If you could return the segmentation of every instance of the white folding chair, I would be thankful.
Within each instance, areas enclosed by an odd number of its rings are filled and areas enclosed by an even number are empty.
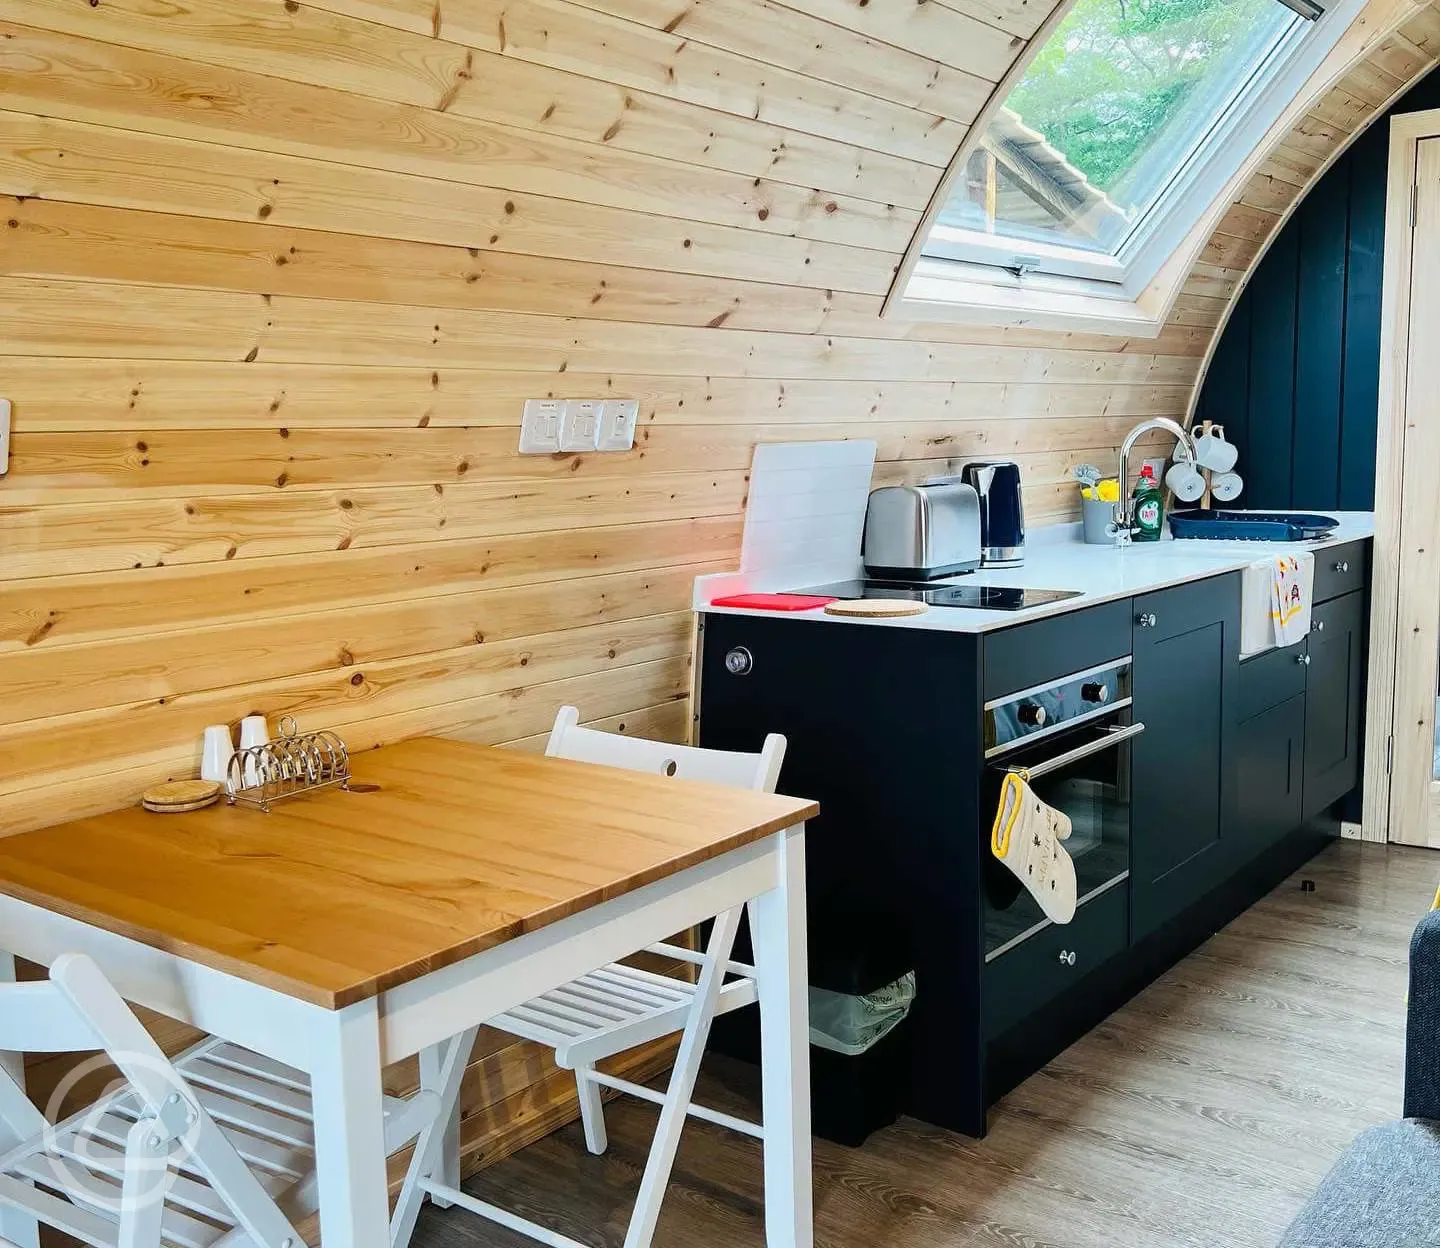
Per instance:
[[[742,912],[737,908],[717,916],[703,953],[666,942],[644,951],[700,967],[695,982],[614,962],[487,1021],[490,1026],[553,1049],[557,1065],[575,1071],[587,1148],[601,1154],[607,1146],[600,1087],[610,1087],[661,1105],[661,1116],[625,1242],[626,1248],[645,1248],[651,1240],[686,1114],[764,1139],[763,1127],[692,1102],[694,1086],[713,1017],[756,1002],[755,968],[729,959]],[[785,737],[770,733],[757,754],[699,749],[580,728],[578,709],[567,705],[559,710],[545,750],[549,756],[767,792],[774,792],[786,749]],[[443,1204],[454,1204],[556,1248],[582,1248],[577,1242],[462,1192],[454,1169],[441,1180],[435,1172],[444,1168],[443,1124],[454,1111],[455,1092],[442,1077],[442,1120],[419,1139],[409,1177],[395,1212],[393,1244],[403,1247],[425,1193]],[[665,1094],[597,1070],[599,1061],[678,1032],[682,1038]],[[462,1063],[468,1057],[473,1031],[456,1059]],[[457,1085],[463,1065],[449,1075]]]
[[[316,1210],[314,1139],[308,1077],[295,1069],[210,1036],[173,1060],[167,1058],[91,959],[66,953],[51,966],[49,983],[0,984],[0,1051],[49,1053],[103,1050],[125,1078],[92,1106],[52,1126],[0,1064],[0,1119],[19,1143],[0,1153],[0,1208],[9,1208],[97,1248],[305,1248],[293,1222]],[[386,1144],[393,1153],[420,1134],[440,1110],[440,1097],[428,1090],[406,1101],[386,1098]]]

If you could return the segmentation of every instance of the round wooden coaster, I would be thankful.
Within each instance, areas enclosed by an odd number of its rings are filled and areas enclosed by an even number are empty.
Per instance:
[[[144,808],[155,813],[181,813],[205,808],[218,801],[221,793],[221,787],[217,782],[196,779],[166,782],[152,786],[143,793],[141,803]]]
[[[823,610],[831,615],[866,618],[888,618],[913,616],[925,613],[929,609],[925,603],[912,600],[869,598],[865,599],[836,601],[825,605]]]

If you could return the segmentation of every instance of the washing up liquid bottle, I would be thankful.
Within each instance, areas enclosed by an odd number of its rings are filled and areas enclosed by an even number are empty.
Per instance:
[[[1134,510],[1136,529],[1132,539],[1136,541],[1160,541],[1163,529],[1163,494],[1159,483],[1156,479],[1152,467],[1148,464],[1143,467],[1134,495]]]

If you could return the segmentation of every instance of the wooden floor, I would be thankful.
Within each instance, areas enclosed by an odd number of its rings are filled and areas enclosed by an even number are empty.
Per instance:
[[[1270,1248],[1337,1153],[1362,1129],[1400,1113],[1407,941],[1414,923],[1429,905],[1440,870],[1440,854],[1347,842],[1336,845],[1009,1096],[992,1115],[990,1137],[978,1143],[906,1119],[855,1151],[816,1141],[817,1243],[825,1248],[1192,1248]],[[654,1121],[654,1110],[626,1100],[610,1107],[611,1150],[603,1160],[589,1157],[575,1125],[476,1177],[467,1186],[477,1195],[532,1214],[588,1244],[619,1246]],[[663,1248],[740,1248],[764,1244],[758,1144],[693,1120],[688,1128],[655,1243]],[[453,1210],[426,1209],[415,1243],[420,1248],[517,1248],[530,1242]],[[735,1107],[752,1094],[743,1069],[716,1059],[703,1088],[711,1103]],[[1316,891],[1302,892],[1300,878],[1314,879]]]

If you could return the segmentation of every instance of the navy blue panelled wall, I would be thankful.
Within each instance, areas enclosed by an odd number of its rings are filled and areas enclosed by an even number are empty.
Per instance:
[[[1223,333],[1201,393],[1196,418],[1221,422],[1241,453],[1238,467],[1248,486],[1238,505],[1265,508],[1371,509],[1373,501],[1379,360],[1380,310],[1389,115],[1440,107],[1440,73],[1432,73],[1409,91],[1385,118],[1374,123],[1308,194],[1260,264]]]

